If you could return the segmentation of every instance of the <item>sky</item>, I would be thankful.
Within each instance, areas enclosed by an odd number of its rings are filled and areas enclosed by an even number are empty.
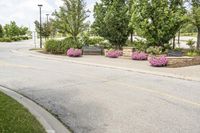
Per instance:
[[[62,1],[63,0],[0,0],[0,24],[5,25],[5,24],[11,22],[9,21],[14,21],[20,26],[25,26],[29,27],[33,32],[34,28],[34,22],[35,20],[39,20],[39,7],[36,5],[40,4],[43,4],[42,11],[42,18],[43,22],[46,21],[46,14],[50,14],[56,10],[58,10],[61,5],[63,4]],[[88,9],[91,11],[90,15],[91,16],[87,19],[92,22],[93,20],[93,13],[92,13],[94,5],[98,0],[85,0],[86,4],[87,4],[86,9]]]

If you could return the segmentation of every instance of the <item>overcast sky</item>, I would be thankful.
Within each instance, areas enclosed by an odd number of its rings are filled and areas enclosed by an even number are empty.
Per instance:
[[[17,21],[15,22],[19,25],[23,25],[28,27],[32,29],[30,30],[34,30],[34,25],[33,23],[34,21],[39,19],[39,9],[37,5],[39,4],[43,4],[42,11],[43,21],[46,20],[46,15],[44,14],[50,14],[60,7],[62,4],[62,0],[0,0],[0,24],[5,25],[5,24],[10,22],[11,21]],[[93,7],[97,0],[85,0],[85,1],[87,4],[87,9],[90,9],[88,10],[93,11]],[[90,15],[90,19],[89,17],[88,20],[93,21],[92,12]]]

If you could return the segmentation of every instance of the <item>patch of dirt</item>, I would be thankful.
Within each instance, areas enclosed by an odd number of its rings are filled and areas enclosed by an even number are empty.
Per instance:
[[[185,67],[189,66],[200,65],[200,56],[199,56],[192,58],[190,58],[186,59],[188,58],[180,59],[182,58],[178,59],[169,59],[169,63],[167,67],[172,68]]]

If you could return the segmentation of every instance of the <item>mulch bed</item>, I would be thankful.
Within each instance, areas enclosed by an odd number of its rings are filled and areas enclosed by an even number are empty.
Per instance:
[[[189,59],[185,58],[181,59],[182,58],[178,59],[169,59],[169,63],[167,67],[172,68],[185,67],[189,66],[200,65],[200,56],[199,56],[192,58],[187,58]]]

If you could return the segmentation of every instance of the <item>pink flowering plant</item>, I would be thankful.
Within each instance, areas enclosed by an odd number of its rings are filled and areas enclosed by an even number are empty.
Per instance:
[[[167,66],[168,62],[168,58],[167,60],[166,56],[157,57],[153,56],[149,58],[149,63],[150,61],[151,66],[158,67],[160,67]]]
[[[119,57],[121,53],[117,50],[109,50],[111,51],[107,51],[106,56],[106,57],[113,58],[118,58]]]
[[[123,56],[123,51],[121,50],[117,50],[116,53],[117,51],[119,56]]]
[[[67,56],[72,57],[81,57],[82,55],[82,51],[83,50],[79,49],[70,48],[67,52]]]
[[[148,54],[147,54],[144,52],[133,52],[132,57],[133,60],[147,60],[148,58]]]

